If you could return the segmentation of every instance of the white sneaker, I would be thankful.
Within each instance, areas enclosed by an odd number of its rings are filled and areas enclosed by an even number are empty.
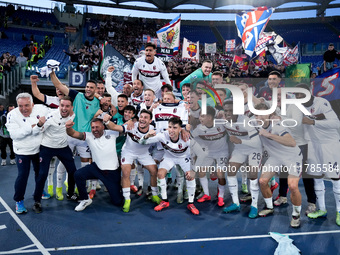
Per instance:
[[[101,190],[101,184],[100,186],[99,181],[98,179],[96,186],[96,190]]]
[[[55,60],[49,59],[51,60],[48,60],[46,64],[48,68],[52,69],[53,70],[59,70],[60,62],[59,62]]]
[[[279,197],[275,200],[273,204],[276,206],[280,206],[287,203],[287,197],[279,196],[281,197]]]
[[[10,162],[11,165],[15,165],[16,163],[15,159],[11,159]]]
[[[80,201],[79,205],[75,207],[75,211],[81,211],[85,209],[85,208],[91,204],[92,204],[92,199],[88,198],[89,199]]]
[[[6,166],[6,164],[7,164],[5,159],[2,159],[1,164],[1,166]]]

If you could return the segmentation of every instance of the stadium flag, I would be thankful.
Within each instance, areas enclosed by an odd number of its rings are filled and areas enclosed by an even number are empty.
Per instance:
[[[287,65],[285,75],[286,77],[285,82],[285,86],[288,87],[292,87],[299,83],[304,83],[309,84],[310,72],[311,64],[309,63],[307,64],[296,64],[288,66]]]
[[[240,13],[236,14],[235,22],[237,27],[238,35],[242,41],[242,45],[245,51],[248,56],[252,57],[253,53],[261,34],[264,30],[271,16],[275,9],[273,8],[268,8],[264,6],[255,9],[251,11],[244,11]]]
[[[191,42],[185,38],[183,40],[182,57],[182,58],[191,59],[196,59],[198,62],[199,58],[199,41],[195,42]]]
[[[112,73],[112,79],[114,83],[112,84],[116,84],[118,88],[115,90],[120,91],[122,87],[124,79],[124,73],[131,73],[132,69],[132,64],[122,55],[107,42],[104,42],[106,43],[102,45],[102,61],[100,67],[100,74],[103,79],[107,78],[106,77],[106,71],[110,65],[115,67],[115,69]]]
[[[299,44],[298,44],[292,49],[288,49],[284,57],[283,64],[284,66],[288,66],[293,64],[298,63],[299,59]]]
[[[159,40],[161,44],[160,47],[163,47],[173,49],[174,54],[175,56],[178,52],[180,40],[180,31],[181,15],[180,15],[168,23],[163,27],[156,32]]]
[[[239,69],[245,71],[248,69],[249,63],[249,57],[247,55],[243,54],[241,56],[237,56],[235,55],[233,60],[232,67],[236,69]]]
[[[236,40],[234,39],[230,39],[232,40],[226,40],[226,43],[225,52],[229,52],[234,50],[236,46]]]
[[[266,52],[264,49],[259,55],[252,59],[252,61],[256,67],[257,66],[260,67],[264,65],[268,65],[268,63],[266,61]]]
[[[281,43],[283,40],[283,38],[275,33],[276,32],[263,32],[260,36],[260,38],[257,43],[255,48],[255,52],[257,56],[258,55],[264,50],[266,50],[267,51],[269,46]]]
[[[208,54],[206,53],[211,54],[215,54],[216,52],[216,43],[210,43],[212,44],[205,43],[205,53]]]
[[[328,101],[339,100],[340,98],[340,68],[334,68],[318,76],[312,80],[312,94],[315,96],[322,97],[328,100]]]

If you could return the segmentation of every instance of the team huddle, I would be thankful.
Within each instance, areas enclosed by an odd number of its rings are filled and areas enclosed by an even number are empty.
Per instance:
[[[310,218],[326,217],[324,177],[332,181],[337,213],[336,224],[340,226],[340,175],[338,167],[338,156],[333,152],[340,148],[339,135],[340,123],[329,102],[322,98],[312,96],[302,104],[310,114],[306,116],[294,103],[288,106],[286,115],[280,115],[281,102],[280,73],[274,71],[269,74],[267,87],[263,88],[265,97],[254,97],[245,83],[232,84],[242,91],[245,103],[245,114],[235,114],[234,102],[238,99],[228,90],[217,85],[225,83],[220,72],[211,73],[212,62],[206,59],[197,73],[186,78],[181,85],[182,98],[175,97],[164,63],[155,57],[155,45],[148,43],[145,48],[145,55],[137,59],[132,71],[133,85],[125,84],[122,93],[118,93],[113,86],[111,77],[114,67],[107,68],[105,82],[88,80],[84,93],[73,90],[60,82],[53,70],[53,59],[47,63],[48,72],[55,87],[57,96],[53,97],[39,93],[37,76],[31,76],[32,94],[46,105],[34,105],[32,95],[21,92],[16,99],[18,107],[9,112],[6,125],[12,139],[18,170],[14,196],[17,214],[26,212],[24,198],[31,162],[35,171],[34,212],[42,213],[41,199],[47,199],[54,195],[53,176],[57,157],[60,161],[57,167],[56,199],[64,200],[62,189],[66,170],[67,199],[80,202],[74,209],[81,212],[93,202],[100,180],[109,194],[113,204],[122,207],[123,212],[129,212],[131,206],[131,192],[142,195],[144,186],[144,169],[149,170],[150,176],[147,195],[156,205],[154,211],[160,211],[169,207],[167,187],[172,179],[172,171],[176,171],[177,203],[183,203],[184,199],[188,199],[187,210],[196,215],[200,213],[196,205],[212,200],[209,189],[209,179],[218,181],[217,205],[227,214],[241,211],[241,202],[251,201],[249,218],[263,217],[274,213],[274,207],[287,203],[287,193],[289,188],[292,207],[291,227],[299,227],[301,223],[302,199],[298,184],[302,176],[308,204],[305,214]],[[273,190],[279,187],[274,178],[279,173],[280,194],[273,202]],[[239,197],[237,172],[242,175],[242,197]],[[81,168],[77,169],[74,162],[74,152],[80,156]],[[258,210],[260,190],[265,202],[265,208]],[[302,99],[307,97],[306,93],[298,92],[291,97]],[[226,185],[231,196],[231,203],[224,199]],[[309,85],[299,84],[300,91],[309,91]],[[277,107],[273,110],[272,97],[277,101]],[[250,98],[255,109],[251,109],[247,103]],[[295,125],[286,125],[293,119]],[[138,183],[136,187],[135,178],[138,173]],[[43,189],[47,179],[47,192]],[[162,86],[161,75],[166,84]],[[214,97],[210,91],[216,92]]]

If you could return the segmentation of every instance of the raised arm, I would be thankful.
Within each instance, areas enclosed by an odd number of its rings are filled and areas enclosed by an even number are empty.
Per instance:
[[[44,102],[45,96],[45,95],[41,93],[38,87],[37,83],[39,80],[38,76],[36,75],[31,75],[30,77],[32,92],[34,96],[35,97],[41,101]]]
[[[108,129],[120,132],[120,133],[124,132],[124,127],[120,125],[117,125],[111,121],[109,120],[113,117],[109,116],[111,115],[105,114],[103,118],[103,122]]]
[[[85,140],[85,134],[84,132],[80,132],[76,131],[72,128],[74,124],[75,123],[71,120],[69,120],[65,123],[66,129],[66,131],[68,135],[74,138],[81,140]]]
[[[50,75],[51,80],[54,86],[61,91],[61,92],[67,96],[68,94],[69,96],[69,88],[61,83],[57,76],[56,75],[54,71],[52,71],[52,73]]]
[[[105,87],[107,91],[111,96],[111,101],[114,106],[117,106],[117,98],[119,94],[112,85],[113,81],[112,80],[111,75],[114,70],[114,66],[109,66],[106,73],[105,83]]]

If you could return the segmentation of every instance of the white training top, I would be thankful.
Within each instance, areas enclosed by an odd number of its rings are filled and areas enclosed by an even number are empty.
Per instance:
[[[145,139],[143,135],[143,137],[140,141],[141,144],[150,144],[160,142],[165,152],[165,156],[177,158],[175,157],[185,157],[189,158],[190,156],[190,141],[185,142],[181,139],[180,135],[177,141],[173,141],[170,139],[168,131],[166,131],[162,133],[158,133],[156,136]]]
[[[39,104],[33,106],[32,112],[29,117],[24,117],[20,112],[18,107],[8,113],[6,126],[8,130],[13,141],[13,146],[15,154],[24,155],[33,155],[39,152],[39,148],[41,143],[42,137],[42,127],[40,128],[36,125],[38,122],[40,117],[47,116],[49,110],[46,106]],[[32,127],[35,123],[35,125],[32,129]]]
[[[65,123],[69,120],[73,120],[75,116],[75,113],[71,116],[64,118],[60,115],[60,111],[59,109],[55,109],[50,112],[47,117],[42,129],[43,133],[43,136],[41,144],[42,145],[46,147],[53,148],[64,148],[68,146],[68,136],[66,132],[66,130]]]
[[[119,166],[119,164],[116,149],[116,139],[119,135],[119,133],[115,131],[109,130],[104,130],[103,135],[99,138],[95,138],[91,132],[85,132],[86,137],[85,139],[87,143],[90,148],[93,160],[101,170],[116,170]]]
[[[235,148],[244,149],[246,149],[250,147],[254,148],[258,148],[261,152],[262,150],[262,146],[260,138],[257,131],[254,126],[258,125],[255,121],[250,123],[250,119],[246,116],[242,115],[239,115],[236,122],[232,123],[231,121],[226,122],[225,126],[229,135],[233,135],[242,140],[242,144],[234,144]]]
[[[199,143],[203,150],[207,152],[210,157],[212,157],[215,155],[219,155],[223,154],[228,155],[229,148],[228,150],[227,135],[226,128],[222,125],[216,125],[210,128],[207,127],[201,124],[199,124],[196,129],[192,130],[192,135],[195,141]]]
[[[300,154],[300,150],[297,146],[293,147],[283,145],[269,138],[262,136],[260,136],[264,149],[265,150],[267,151],[269,156],[272,157],[281,159],[283,158],[288,159],[288,163],[293,158]],[[273,126],[270,122],[270,125],[266,128],[261,127],[268,132],[276,135],[283,136],[288,133],[289,133],[289,130],[281,125],[281,123],[277,122],[275,122]]]
[[[136,122],[135,124],[134,122],[134,127],[132,130],[128,130],[125,125],[123,125],[124,129],[124,132],[127,133],[127,137],[122,149],[122,150],[126,151],[130,151],[133,154],[138,155],[148,153],[148,148],[149,150],[150,145],[144,145],[139,143],[140,140],[143,136],[147,134],[147,132],[154,129],[152,125],[149,126],[149,130],[148,131],[144,133],[139,130],[138,126],[138,122]]]
[[[156,97],[159,97],[161,90],[162,83],[160,77],[161,74],[166,84],[171,84],[167,70],[165,64],[159,59],[155,56],[154,61],[150,64],[146,62],[145,57],[146,56],[142,56],[142,57],[137,58],[133,66],[132,71],[132,81],[136,80],[137,79],[137,75],[139,75],[139,80],[141,80],[142,81],[144,85],[144,89],[152,89],[155,93]]]
[[[339,135],[338,130],[340,126],[340,123],[337,117],[330,104],[326,99],[319,97],[315,97],[311,106],[306,108],[312,115],[307,117],[315,120],[315,125],[308,125],[304,124],[304,129],[308,134],[307,139],[309,137],[311,141],[323,144],[332,143],[335,141],[339,141]]]

